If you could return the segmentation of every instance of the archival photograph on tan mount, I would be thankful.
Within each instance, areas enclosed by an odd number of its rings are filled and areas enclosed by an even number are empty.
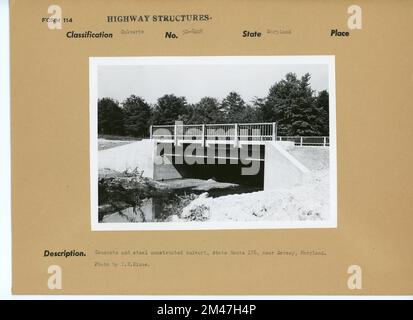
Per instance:
[[[284,228],[333,228],[337,226],[335,110],[335,73],[334,56],[253,56],[249,57],[182,57],[90,58],[89,65],[90,70],[91,218],[92,230],[172,230]]]

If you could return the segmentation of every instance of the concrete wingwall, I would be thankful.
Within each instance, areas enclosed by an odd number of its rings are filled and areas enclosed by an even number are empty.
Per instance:
[[[154,166],[154,170],[153,179],[162,181],[163,180],[178,179],[182,178],[182,174],[178,171],[173,163],[173,161],[172,157],[168,156],[157,156]],[[158,161],[159,159],[159,163],[157,163]]]
[[[136,168],[143,171],[143,176],[156,180],[165,180],[182,178],[182,176],[172,163],[172,158],[168,156],[158,156],[160,145],[151,139],[143,139],[143,140],[112,148],[104,150],[98,151],[98,158],[99,168],[103,169],[105,168],[121,172],[128,170],[132,170]]]
[[[264,183],[264,190],[270,190],[278,188],[287,188],[302,184],[306,176],[310,171],[299,161],[286,150],[291,146],[284,142],[266,142],[265,147]]]
[[[103,169],[106,168],[122,172],[126,170],[132,170],[136,168],[143,171],[143,177],[154,178],[154,155],[155,145],[153,140],[149,139],[146,139],[117,147],[109,149],[98,151],[98,160],[99,168]]]

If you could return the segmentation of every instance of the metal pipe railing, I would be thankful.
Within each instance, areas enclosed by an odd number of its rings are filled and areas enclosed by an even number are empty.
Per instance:
[[[163,125],[152,125],[150,128],[150,135],[151,139],[172,141],[176,144],[180,141],[191,141],[205,143],[205,141],[217,141],[222,140],[230,142],[236,145],[240,142],[245,143],[252,142],[257,143],[268,141],[291,141],[300,146],[329,146],[329,136],[278,136],[277,131],[277,125],[275,121],[271,123],[260,123],[206,124],[185,124]]]

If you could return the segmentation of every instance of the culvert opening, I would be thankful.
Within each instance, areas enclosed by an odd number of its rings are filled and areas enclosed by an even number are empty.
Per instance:
[[[178,176],[183,179],[194,179],[211,180],[224,183],[230,183],[245,187],[245,190],[250,189],[256,191],[263,190],[264,182],[264,171],[265,149],[265,145],[244,145],[240,147],[235,147],[230,144],[218,144],[202,147],[196,146],[194,147],[188,144],[184,144],[181,146],[172,146],[170,150],[161,149],[159,153],[160,155],[168,158],[171,164],[170,170],[176,170]],[[157,179],[164,180],[168,180],[169,174],[165,171],[164,178],[160,175]]]

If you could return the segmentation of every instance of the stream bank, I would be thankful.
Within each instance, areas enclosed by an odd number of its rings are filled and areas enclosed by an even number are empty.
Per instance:
[[[177,179],[162,181],[162,182],[143,177],[141,172],[138,170],[119,172],[107,169],[99,170],[99,222],[107,223],[108,222],[167,222],[181,216],[184,208],[199,197],[203,198],[208,197],[215,198],[228,195],[239,194],[259,191],[261,188],[252,185],[242,185],[233,183],[221,182],[211,179]],[[203,215],[198,218],[203,221]],[[193,220],[199,220],[195,216]]]

